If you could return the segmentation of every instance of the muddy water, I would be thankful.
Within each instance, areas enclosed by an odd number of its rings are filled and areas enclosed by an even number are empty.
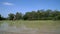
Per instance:
[[[60,29],[54,29],[54,27],[53,26],[49,27],[51,26],[46,27],[48,26],[42,26],[40,29],[36,28],[32,29],[34,28],[29,28],[22,24],[21,23],[20,27],[16,27],[15,25],[13,26],[9,26],[9,24],[7,23],[3,23],[2,25],[1,23],[0,30],[0,34],[60,34]],[[50,28],[50,29],[49,30],[49,28]]]

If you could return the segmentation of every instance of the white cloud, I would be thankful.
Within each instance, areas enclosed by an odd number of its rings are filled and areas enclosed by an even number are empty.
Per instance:
[[[15,5],[13,3],[5,2],[1,3],[4,5]]]

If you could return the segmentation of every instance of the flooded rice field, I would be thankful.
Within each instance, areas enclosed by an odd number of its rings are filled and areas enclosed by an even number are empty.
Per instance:
[[[60,25],[57,25],[55,24],[55,25],[48,25],[48,24],[45,24],[45,23],[39,26],[39,23],[38,26],[37,25],[33,25],[31,26],[31,24],[30,25],[26,25],[26,24],[21,24],[19,26],[13,25],[11,26],[9,25],[10,24],[5,22],[4,23],[0,24],[0,34],[60,34]],[[27,26],[31,26],[31,27],[27,27]],[[35,28],[32,28],[32,26]],[[39,26],[39,28],[38,27]],[[35,23],[34,23],[35,24]],[[36,26],[36,27],[35,26]]]

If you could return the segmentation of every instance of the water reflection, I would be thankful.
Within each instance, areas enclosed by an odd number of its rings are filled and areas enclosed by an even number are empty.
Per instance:
[[[24,25],[23,24],[19,27],[18,28],[15,26],[9,26],[9,24],[7,23],[3,23],[2,25],[1,23],[0,30],[0,31],[4,31],[11,32],[20,32],[18,33],[25,32],[31,32],[29,33],[34,32],[39,31],[36,29],[28,28]]]
[[[7,30],[8,26],[8,24],[6,23],[4,23],[0,25],[0,32],[2,30],[3,31]]]
[[[0,27],[0,31],[4,31],[11,32],[24,33],[22,32],[27,33],[25,32],[29,33],[34,34],[40,33],[38,34],[42,33],[40,34],[55,34],[53,33],[58,34],[60,34],[60,29],[57,29],[53,26],[54,27],[50,26],[42,26],[40,29],[40,30],[36,28],[35,29],[31,28],[27,28],[26,25],[22,24],[18,27],[16,27],[16,25],[11,26],[7,23],[2,23]],[[57,28],[58,28],[58,27],[57,26]],[[59,26],[59,28],[60,28],[60,27]]]

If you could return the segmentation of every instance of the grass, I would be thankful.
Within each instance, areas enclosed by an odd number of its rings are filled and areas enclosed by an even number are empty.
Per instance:
[[[49,27],[47,28],[52,27],[56,28],[60,27],[60,21],[56,21],[48,20],[39,20],[31,21],[25,20],[27,21],[22,20],[18,20],[14,21],[4,20],[5,21],[0,21],[0,25],[1,24],[4,22],[8,23],[10,26],[16,25],[18,27],[21,25],[25,25],[30,28],[39,28],[40,29],[42,27]]]

